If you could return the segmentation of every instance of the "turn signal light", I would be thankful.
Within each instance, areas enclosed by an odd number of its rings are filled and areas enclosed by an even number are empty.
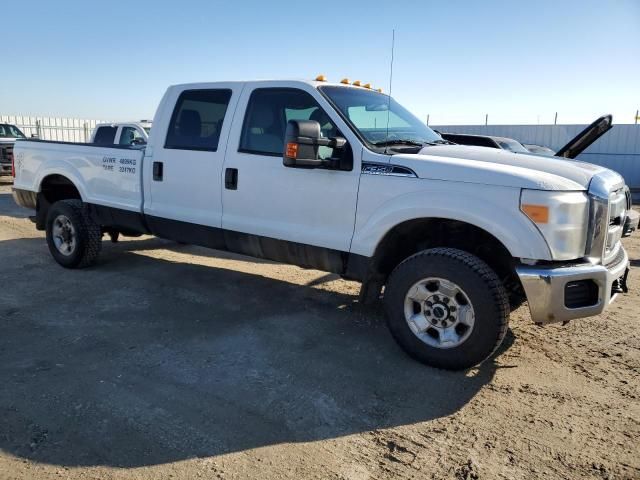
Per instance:
[[[540,224],[544,224],[548,223],[549,219],[549,208],[543,205],[523,204],[520,209],[535,223]]]
[[[286,156],[289,158],[296,159],[297,157],[298,149],[298,145],[297,143],[289,142],[286,147]]]

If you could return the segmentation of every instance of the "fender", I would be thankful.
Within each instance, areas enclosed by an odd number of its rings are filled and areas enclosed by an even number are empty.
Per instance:
[[[372,257],[378,244],[392,228],[403,222],[423,218],[441,218],[461,221],[485,230],[499,240],[514,258],[534,258],[540,260],[552,260],[551,254],[545,239],[530,220],[519,211],[520,188],[502,187],[455,182],[420,179],[396,178],[386,176],[362,175],[361,183],[370,182],[363,188],[361,184],[355,230],[351,246],[351,253]],[[411,182],[411,186],[407,190],[407,182]]]
[[[34,182],[37,187],[36,191],[41,192],[42,183],[45,178],[51,175],[58,175],[67,178],[75,186],[79,193],[83,202],[87,202],[89,197],[80,173],[74,165],[69,162],[58,160],[60,161],[47,162],[46,167],[39,169],[36,175],[36,181]]]

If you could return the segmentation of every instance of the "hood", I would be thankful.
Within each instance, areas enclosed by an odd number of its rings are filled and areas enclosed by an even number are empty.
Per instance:
[[[514,187],[547,190],[587,190],[593,176],[604,171],[610,171],[603,167],[583,162],[543,156],[514,153],[506,150],[458,145],[425,146],[418,154],[399,154],[392,157],[392,163],[410,168],[421,178],[425,178]]]
[[[577,136],[572,139],[555,154],[556,157],[562,157],[572,159],[574,159],[598,139],[612,128],[612,115],[606,115],[599,118],[580,132]]]

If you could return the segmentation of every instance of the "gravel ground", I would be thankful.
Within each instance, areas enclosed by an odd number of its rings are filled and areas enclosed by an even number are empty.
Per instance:
[[[339,479],[426,478],[485,479],[640,478],[640,332],[639,328],[640,234],[625,241],[632,262],[631,293],[619,298],[606,314],[564,326],[534,327],[525,306],[512,313],[510,332],[497,357],[465,373],[441,372],[408,359],[391,339],[378,308],[362,308],[357,302],[358,285],[331,275],[146,237],[105,245],[98,267],[80,271],[63,270],[50,258],[43,237],[11,199],[9,183],[0,188],[0,479],[23,478],[151,479],[156,478],[332,478]]]

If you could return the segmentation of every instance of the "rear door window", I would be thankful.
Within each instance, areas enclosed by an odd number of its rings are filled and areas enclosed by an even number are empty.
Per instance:
[[[117,127],[113,126],[104,126],[102,127],[98,127],[94,140],[94,144],[101,145],[113,145],[115,141],[115,136],[117,131]]]
[[[227,89],[209,89],[205,90],[188,90],[181,93],[173,112],[166,138],[165,148],[170,149],[216,151],[218,146],[220,133],[232,92]]]

